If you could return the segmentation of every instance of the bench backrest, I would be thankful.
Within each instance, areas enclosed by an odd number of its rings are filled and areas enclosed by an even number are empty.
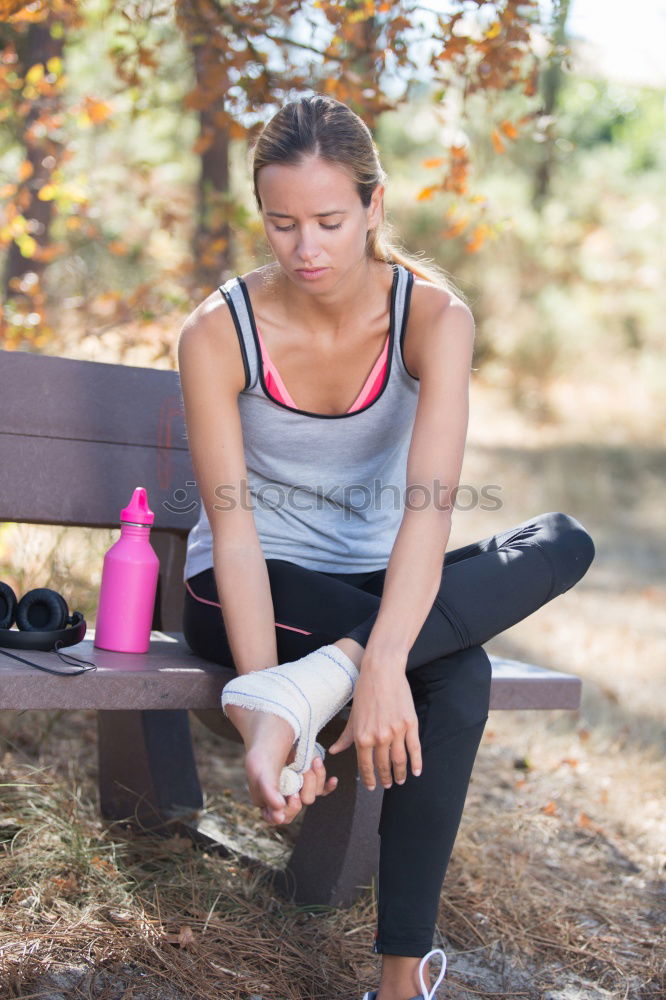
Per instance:
[[[186,534],[198,517],[200,502],[188,450],[178,372],[166,371],[0,350],[0,520],[65,526],[118,527],[119,514],[137,485],[145,486],[156,521],[150,539],[159,557],[161,568],[155,626],[169,631],[182,629],[183,574]]]

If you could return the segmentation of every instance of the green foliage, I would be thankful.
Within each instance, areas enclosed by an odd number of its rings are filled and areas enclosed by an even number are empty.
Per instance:
[[[422,250],[451,273],[466,295],[477,320],[476,364],[486,379],[509,388],[512,401],[541,419],[548,418],[547,387],[562,377],[588,377],[590,384],[603,382],[609,369],[625,362],[628,378],[648,380],[644,387],[654,396],[653,428],[662,420],[665,382],[663,316],[666,309],[666,252],[662,241],[666,223],[666,148],[663,92],[571,75],[567,74],[555,131],[550,195],[540,212],[531,203],[537,155],[520,137],[503,156],[491,155],[485,121],[472,118],[473,141],[486,142],[486,150],[476,150],[474,184],[488,200],[483,210],[490,223],[491,237],[475,254],[465,252],[466,235],[445,239],[452,218],[465,207],[451,195],[415,204],[414,199],[429,174],[422,161],[439,154],[441,126],[427,101],[383,117],[377,137],[390,177],[387,198],[390,213],[409,250]]]
[[[568,142],[581,149],[590,149],[603,144],[623,146],[631,150],[631,171],[638,173],[656,168],[666,158],[666,142],[664,138],[664,94],[657,89],[633,87],[596,79],[571,77],[564,91],[558,121],[558,131]]]

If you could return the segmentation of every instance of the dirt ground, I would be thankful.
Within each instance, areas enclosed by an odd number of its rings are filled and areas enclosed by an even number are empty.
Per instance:
[[[663,932],[666,903],[663,878],[666,837],[664,734],[666,696],[666,526],[663,516],[666,451],[628,432],[600,434],[593,420],[584,427],[575,417],[576,387],[563,386],[558,397],[563,414],[556,427],[530,427],[507,411],[501,393],[475,385],[468,444],[461,482],[478,490],[492,483],[502,502],[498,510],[457,510],[450,549],[509,527],[539,512],[560,510],[576,516],[592,534],[597,552],[592,568],[578,586],[487,644],[487,651],[575,673],[584,679],[583,702],[577,712],[492,712],[481,746],[458,839],[442,895],[437,938],[449,955],[449,972],[438,997],[561,1000],[666,997]],[[0,756],[6,790],[0,814],[0,884],[5,886],[0,922],[0,995],[9,997],[206,1000],[210,997],[273,1000],[356,1000],[377,982],[378,958],[370,952],[375,917],[373,888],[349,911],[305,914],[274,901],[268,886],[231,859],[208,858],[178,837],[161,846],[141,846],[125,832],[105,830],[95,813],[95,715],[84,713],[0,713]],[[223,816],[231,833],[253,831],[286,853],[294,830],[267,831],[246,799],[240,751],[193,722],[195,746],[208,806]],[[44,585],[45,529],[27,528],[0,536],[0,567],[30,552],[25,586]],[[91,858],[114,846],[114,866],[130,885],[115,899],[108,880],[93,888]],[[48,809],[61,812],[73,796],[77,807],[68,811],[69,840],[48,841]],[[70,577],[97,579],[89,566],[76,566],[76,540],[64,566]],[[197,895],[209,873],[222,896],[208,913],[212,898]],[[22,782],[39,788],[44,813],[19,789]],[[275,959],[281,971],[266,984],[266,969]],[[104,904],[117,915],[100,923]],[[48,869],[49,893],[39,868]]]

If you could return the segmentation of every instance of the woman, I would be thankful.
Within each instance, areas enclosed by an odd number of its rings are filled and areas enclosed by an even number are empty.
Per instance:
[[[380,825],[381,847],[375,951],[383,955],[380,985],[367,1000],[410,1000],[431,995],[420,974],[429,960],[440,890],[459,823],[472,767],[487,716],[491,670],[482,644],[576,584],[595,556],[590,536],[576,520],[562,513],[546,513],[474,544],[445,553],[465,445],[474,326],[470,311],[440,274],[387,243],[383,218],[384,175],[368,128],[348,107],[330,98],[317,95],[286,104],[264,128],[254,148],[254,192],[275,261],[232,280],[198,306],[182,328],[178,353],[190,449],[202,501],[201,518],[188,537],[184,633],[194,652],[238,671],[223,693],[224,710],[244,738],[249,792],[269,824],[289,823],[303,806],[336,788],[327,778],[315,734],[354,695],[348,725],[329,752],[336,753],[355,743],[361,780],[374,789],[376,772],[385,790]]]

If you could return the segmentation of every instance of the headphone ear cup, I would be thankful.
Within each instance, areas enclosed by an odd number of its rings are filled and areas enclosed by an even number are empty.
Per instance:
[[[5,629],[9,629],[15,621],[15,617],[17,605],[17,598],[12,588],[4,582],[0,581],[0,628]]]
[[[67,622],[69,613],[67,604],[62,596],[53,590],[46,588],[36,588],[25,594],[19,602],[16,611],[16,624],[20,630],[29,631],[52,631],[64,628]]]

